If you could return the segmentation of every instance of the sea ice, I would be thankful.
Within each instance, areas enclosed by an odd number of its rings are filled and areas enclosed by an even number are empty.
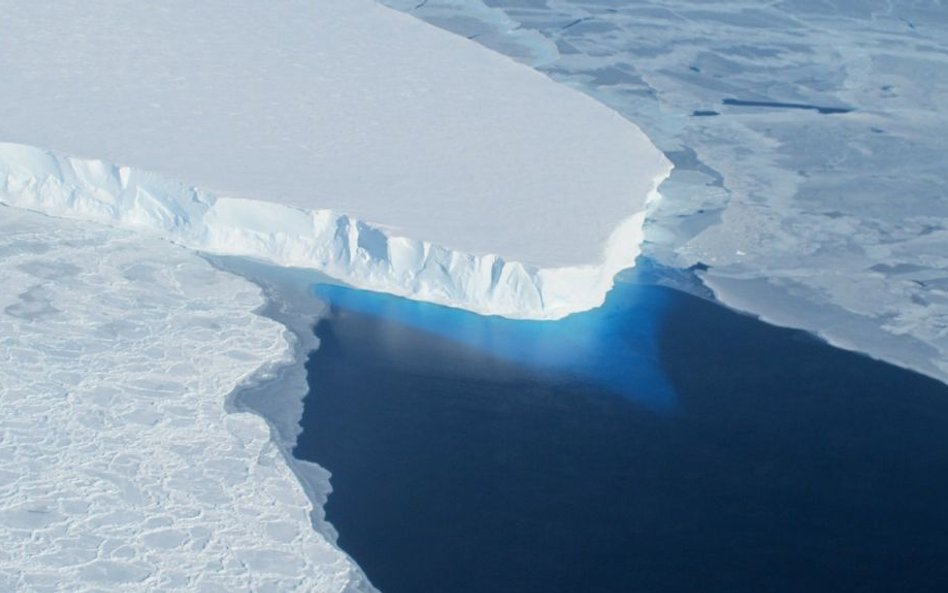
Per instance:
[[[82,593],[87,591],[290,592],[373,592],[357,565],[335,546],[333,532],[323,523],[310,521],[315,509],[261,416],[224,410],[229,394],[261,369],[285,362],[291,353],[284,327],[253,312],[264,302],[256,285],[213,268],[199,256],[161,240],[93,224],[59,220],[0,206],[0,363],[0,587],[0,591]]]

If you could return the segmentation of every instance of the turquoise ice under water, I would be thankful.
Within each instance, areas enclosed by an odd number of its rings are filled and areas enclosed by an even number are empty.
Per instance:
[[[315,294],[338,308],[379,318],[446,339],[536,371],[591,383],[618,394],[651,410],[672,411],[676,405],[675,394],[658,361],[659,324],[668,302],[662,293],[628,281],[620,281],[601,308],[571,316],[557,322],[512,320],[498,317],[486,317],[465,311],[329,284],[314,286]]]
[[[331,286],[316,291],[333,306],[315,330],[321,343],[307,363],[310,388],[295,456],[317,462],[332,472],[333,491],[326,509],[341,544],[385,593],[526,593],[627,592],[780,593],[948,591],[948,388],[934,380],[830,346],[801,332],[776,328],[704,300],[661,287],[620,283],[602,310],[552,323],[508,322]]]

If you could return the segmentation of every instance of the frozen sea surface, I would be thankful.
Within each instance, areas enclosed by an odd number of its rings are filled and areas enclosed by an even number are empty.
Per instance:
[[[182,591],[200,593],[360,592],[373,590],[355,564],[334,545],[332,531],[314,529],[310,515],[314,508],[261,416],[225,410],[231,392],[262,369],[288,362],[291,349],[284,327],[254,312],[264,303],[258,286],[217,270],[192,253],[159,240],[91,224],[65,221],[0,206],[0,465],[0,591],[72,593]]]
[[[724,301],[777,323],[813,330],[833,342],[948,380],[948,167],[948,9],[939,1],[804,0],[712,2],[698,0],[384,0],[389,4],[508,54],[594,96],[639,124],[677,166],[646,224],[645,254],[667,265],[685,268],[699,263],[705,283]]]

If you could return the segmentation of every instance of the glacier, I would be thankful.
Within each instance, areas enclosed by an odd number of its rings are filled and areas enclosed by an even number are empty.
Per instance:
[[[30,592],[158,591],[229,592],[237,591],[370,593],[374,590],[356,564],[336,547],[333,529],[320,520],[328,476],[320,467],[290,459],[262,417],[224,406],[236,389],[293,360],[295,340],[285,327],[256,313],[265,301],[258,286],[214,268],[198,255],[160,239],[85,222],[60,220],[0,206],[0,354],[0,541],[0,590]]]
[[[178,0],[158,4],[130,2],[59,3],[55,10],[24,0],[0,0],[7,21],[0,42],[0,70],[6,78],[0,96],[0,200],[9,205],[140,229],[202,251],[253,256],[280,264],[314,268],[354,286],[509,317],[552,319],[600,305],[616,271],[632,265],[640,250],[644,218],[672,165],[637,126],[600,103],[502,55],[369,0],[252,2],[237,9],[221,0],[199,4]]]

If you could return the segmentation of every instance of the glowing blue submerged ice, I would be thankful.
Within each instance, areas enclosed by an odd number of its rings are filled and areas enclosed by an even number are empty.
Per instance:
[[[331,284],[318,284],[313,287],[317,296],[329,302],[335,311],[353,311],[437,335],[528,368],[561,375],[565,381],[581,380],[593,383],[656,411],[671,411],[677,404],[677,397],[662,368],[658,353],[660,327],[667,303],[662,293],[640,284],[618,282],[603,306],[593,311],[573,315],[558,321],[526,321],[482,316],[464,311]]]

